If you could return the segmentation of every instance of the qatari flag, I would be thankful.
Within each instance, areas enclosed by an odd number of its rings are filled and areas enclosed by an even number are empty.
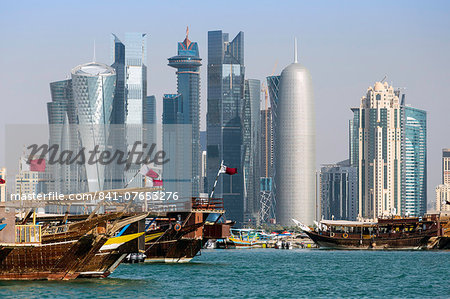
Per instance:
[[[0,184],[5,184],[6,182],[4,179],[0,178]]]
[[[231,168],[224,165],[222,165],[220,171],[220,173],[225,173],[229,175],[233,175],[237,173],[237,168]]]
[[[153,179],[155,179],[159,178],[161,174],[159,169],[153,169],[151,168],[147,165],[143,165],[140,170],[140,173],[145,176],[149,177]]]
[[[35,159],[30,161],[30,171],[41,172],[45,172],[46,167],[46,163],[45,159]]]
[[[161,180],[157,180],[153,179],[153,186],[156,186],[154,187],[159,186],[163,186],[163,181]]]

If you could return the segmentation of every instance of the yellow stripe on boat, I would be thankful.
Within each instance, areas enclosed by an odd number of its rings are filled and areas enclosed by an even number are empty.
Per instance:
[[[128,242],[139,237],[145,233],[143,232],[139,233],[138,233],[127,235],[125,235],[117,237],[113,237],[107,240],[107,242],[103,245],[121,244]]]
[[[158,232],[160,233],[156,233],[149,235],[145,236],[145,242],[146,242],[150,241],[159,237],[163,234],[165,233],[163,232]]]

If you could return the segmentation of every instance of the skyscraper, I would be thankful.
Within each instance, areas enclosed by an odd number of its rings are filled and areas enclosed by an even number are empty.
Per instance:
[[[322,166],[320,173],[320,188],[321,214],[324,219],[347,220],[356,220],[358,203],[357,202],[357,169],[349,165],[349,159],[335,164],[330,164]]]
[[[260,177],[260,145],[261,129],[260,106],[260,97],[261,85],[259,80],[249,79],[245,81],[245,88],[243,110],[242,140],[243,144],[243,165],[245,216],[244,222],[254,224],[259,223],[259,199]]]
[[[365,96],[361,98],[360,107],[352,109],[354,116],[350,124],[350,145],[351,165],[358,169],[358,189],[359,195],[358,216],[365,218],[376,218],[386,215],[400,215],[401,209],[401,113],[399,99],[393,88],[386,83],[376,82],[374,87],[369,87]]]
[[[72,78],[72,83],[73,99],[76,106],[79,124],[79,132],[81,144],[87,151],[93,150],[97,145],[100,152],[105,150],[109,134],[107,127],[111,122],[111,117],[116,79],[115,70],[108,66],[100,63],[92,62],[75,67],[71,72]],[[103,190],[105,181],[105,166],[99,163],[91,164],[85,164],[88,188],[89,192]],[[96,161],[99,158],[97,153]]]
[[[117,76],[117,83],[112,115],[112,123],[116,125],[112,126],[110,144],[112,148],[127,152],[131,150],[136,142],[144,143],[149,137],[150,133],[144,129],[144,114],[148,115],[149,111],[145,112],[144,106],[148,103],[147,98],[147,40],[146,33],[133,32],[135,33],[125,33],[125,40],[124,44],[115,34],[111,34],[111,66],[115,69]],[[112,177],[113,187],[120,188],[129,182],[140,169],[140,165],[132,164],[130,168],[126,170],[120,165],[114,165],[112,172]],[[134,187],[138,187],[142,186],[144,180],[135,179],[127,186]],[[136,150],[139,151],[143,150],[142,146],[136,144]]]
[[[187,141],[190,144],[192,156],[190,160],[192,161],[191,177],[192,183],[192,196],[198,196],[200,191],[201,154],[200,147],[200,75],[201,57],[200,59],[198,44],[189,40],[189,30],[187,27],[186,36],[183,42],[178,42],[178,51],[177,56],[169,58],[169,66],[177,69],[177,91],[180,96],[180,107],[178,110],[178,117],[180,118],[175,124],[188,125],[191,127],[191,139]]]
[[[402,111],[402,176],[402,206],[401,213],[402,215],[419,217],[426,213],[427,209],[427,149],[426,112],[422,110],[410,107],[404,105],[404,99],[401,107]]]
[[[52,101],[47,103],[47,107],[49,128],[49,146],[57,145],[60,153],[66,149],[77,153],[80,148],[80,144],[78,136],[78,119],[76,107],[73,97],[72,90],[72,80],[70,79],[50,83],[50,88]],[[70,165],[52,164],[48,165],[46,170],[50,175],[51,179],[48,183],[49,190],[59,192],[66,194],[82,192],[87,190],[84,167],[75,163],[68,164]]]
[[[450,185],[450,149],[443,149],[442,152],[442,184],[446,184]]]
[[[242,225],[244,212],[244,191],[242,167],[242,117],[244,93],[244,77],[245,73],[244,60],[244,33],[240,31],[230,43],[228,34],[220,31],[208,31],[208,70],[207,104],[208,108],[207,115],[207,173],[208,189],[211,190],[221,162],[230,167],[238,168],[238,174],[231,176],[220,176],[215,191],[215,196],[224,198],[227,219],[237,220],[238,225]]]
[[[279,84],[278,102],[276,109],[275,143],[276,169],[275,179],[277,188],[276,207],[277,222],[283,225],[293,225],[292,219],[298,220],[308,225],[312,225],[315,218],[316,210],[315,135],[315,114],[314,101],[311,77],[309,71],[297,61],[297,50],[295,49],[294,63],[288,66],[282,71]]]

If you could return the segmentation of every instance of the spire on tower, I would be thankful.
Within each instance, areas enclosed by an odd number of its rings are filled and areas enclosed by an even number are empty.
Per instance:
[[[96,43],[94,38],[94,42],[93,57],[93,62],[97,61],[96,60]]]
[[[297,46],[297,39],[295,36],[294,41],[294,63],[298,63],[298,59]]]

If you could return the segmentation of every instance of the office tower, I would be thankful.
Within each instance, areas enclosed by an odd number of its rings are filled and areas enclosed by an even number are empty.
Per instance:
[[[182,125],[186,125],[191,127],[191,138],[184,147],[184,148],[190,143],[192,156],[189,161],[192,161],[191,177],[192,183],[192,196],[198,196],[200,191],[201,154],[200,147],[200,73],[201,59],[199,55],[199,51],[198,44],[189,40],[189,31],[187,28],[184,41],[178,43],[178,51],[177,56],[169,58],[169,66],[177,69],[177,93],[181,95],[179,117],[182,119],[176,123]],[[180,150],[184,150],[182,147]]]
[[[208,190],[212,189],[221,161],[226,165],[238,169],[238,174],[231,176],[220,176],[216,187],[214,196],[224,198],[227,219],[236,220],[238,226],[242,225],[244,212],[244,195],[242,155],[242,118],[244,91],[244,77],[245,73],[244,60],[244,32],[239,32],[233,40],[229,42],[229,35],[220,31],[208,31],[208,61],[207,104],[208,108],[207,115],[207,170]]]
[[[80,150],[81,146],[78,135],[78,116],[76,106],[73,99],[72,86],[72,79],[67,79],[50,83],[50,88],[52,101],[47,104],[49,131],[49,146],[58,146],[58,154],[68,150],[76,153]],[[66,194],[81,192],[87,191],[86,179],[84,165],[80,165],[76,163],[64,164],[48,164],[46,170],[50,175],[48,186],[49,190]]]
[[[448,184],[441,184],[436,187],[436,211],[439,212],[450,212],[450,185]]]
[[[402,161],[401,165],[402,169],[402,201],[401,213],[402,215],[419,217],[426,213],[427,209],[427,151],[426,112],[409,106],[404,105],[404,93],[401,108],[402,112],[401,116],[402,136]]]
[[[354,115],[353,119],[350,123],[350,164],[358,169],[358,189],[359,195],[358,216],[364,218],[376,218],[391,215],[401,215],[401,185],[402,180],[401,173],[401,109],[398,96],[394,92],[394,88],[386,83],[376,82],[374,86],[368,88],[366,95],[361,98],[360,108],[352,108]]]
[[[450,149],[443,149],[442,152],[442,184],[445,184],[450,185]]]
[[[6,196],[7,186],[7,173],[6,168],[0,168],[0,180],[2,180],[2,183],[0,183],[0,202],[5,202],[6,200],[7,194]]]
[[[244,222],[251,224],[259,224],[259,206],[260,170],[260,144],[261,130],[260,107],[260,101],[261,85],[259,80],[249,79],[245,81],[245,86],[243,110],[242,140],[243,146],[243,161],[244,195],[244,213],[245,211]]]
[[[260,195],[260,199],[259,203],[260,207],[260,222],[268,222],[275,219],[275,208],[274,185],[274,127],[272,107],[268,107],[267,110],[261,110],[261,123],[260,162],[260,189],[259,187]]]
[[[111,66],[115,69],[117,76],[117,82],[112,115],[112,127],[109,145],[113,148],[126,152],[130,151],[135,145],[135,150],[139,151],[143,150],[142,143],[153,138],[149,136],[155,133],[145,129],[144,126],[148,127],[145,117],[149,112],[145,106],[149,103],[147,96],[147,39],[145,33],[125,33],[125,41],[123,42],[114,34],[111,35]],[[133,163],[128,170],[124,169],[123,165],[113,165],[112,174],[112,179],[113,187],[120,188],[129,183],[139,170],[141,166]],[[144,181],[140,179],[135,179],[127,186],[132,187],[141,187]]]
[[[356,220],[357,216],[357,209],[358,205],[357,198],[357,169],[350,166],[349,159],[335,164],[322,165],[320,173],[320,190],[321,212],[323,219],[348,220]]]
[[[92,62],[75,67],[71,72],[72,78],[72,85],[73,99],[75,103],[79,122],[79,133],[81,144],[87,151],[95,150],[96,146],[99,152],[105,151],[109,135],[108,127],[111,122],[111,117],[116,79],[115,70],[108,66],[100,63]],[[103,190],[105,181],[105,166],[98,163],[92,164],[87,162],[85,165],[88,188],[89,192]],[[98,160],[100,152],[94,157]]]
[[[190,126],[182,125],[184,121],[183,104],[183,95],[179,94],[165,94],[163,100],[162,132],[163,140],[163,147],[166,157],[170,159],[169,163],[163,164],[163,179],[165,191],[172,192],[177,192],[180,198],[191,198],[192,194],[192,171],[190,159],[192,158],[192,147],[187,145],[191,144],[192,132]]]
[[[316,208],[315,135],[315,114],[314,101],[311,77],[309,71],[297,61],[297,52],[295,48],[294,61],[282,71],[279,84],[278,102],[276,109],[275,143],[276,169],[275,180],[277,188],[276,209],[277,223],[284,225],[293,225],[292,218],[311,226],[315,218]]]

